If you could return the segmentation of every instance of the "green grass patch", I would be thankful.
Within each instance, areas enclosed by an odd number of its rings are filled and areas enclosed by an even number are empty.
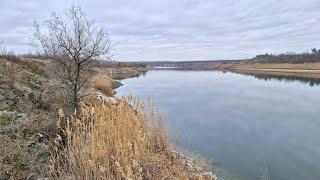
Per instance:
[[[7,114],[4,114],[0,115],[0,126],[5,126],[10,124],[12,120],[12,118]]]
[[[41,86],[42,85],[42,81],[41,81],[39,76],[35,74],[31,73],[25,73],[24,76],[24,81],[27,86],[32,89],[39,89]]]

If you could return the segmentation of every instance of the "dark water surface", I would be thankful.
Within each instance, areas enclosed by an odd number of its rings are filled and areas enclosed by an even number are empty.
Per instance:
[[[160,111],[166,118],[169,133],[171,137],[179,137],[181,147],[197,151],[202,155],[214,160],[216,167],[222,167],[224,171],[219,170],[217,174],[231,180],[231,175],[243,180],[259,179],[266,163],[270,179],[280,180],[285,179],[302,180],[320,179],[320,87],[309,82],[305,83],[300,81],[263,78],[257,78],[252,76],[214,71],[183,71],[166,70],[162,71],[150,71],[145,76],[123,80],[123,86],[117,89],[118,97],[131,93],[145,100],[149,96],[153,97],[158,104]]]

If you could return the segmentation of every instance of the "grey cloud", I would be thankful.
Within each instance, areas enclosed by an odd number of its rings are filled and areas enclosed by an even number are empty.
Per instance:
[[[317,37],[320,29],[320,0],[285,0],[281,1],[275,0],[258,1],[254,0],[179,0],[175,1],[169,0],[107,0],[80,0],[79,2],[96,22],[106,27],[111,35],[111,39],[116,45],[114,49],[115,59],[122,60],[192,60],[215,59],[234,59],[251,57],[257,54],[266,52],[277,53],[289,51],[296,51],[300,52],[310,48],[320,46],[320,41]],[[4,11],[0,12],[0,41],[4,41],[11,48],[23,53],[28,47],[26,34],[30,33],[28,28],[32,25],[32,19],[42,19],[52,11],[61,11],[72,3],[68,0],[48,1],[35,0],[25,1],[16,1],[2,0],[0,3],[1,7],[6,7]]]

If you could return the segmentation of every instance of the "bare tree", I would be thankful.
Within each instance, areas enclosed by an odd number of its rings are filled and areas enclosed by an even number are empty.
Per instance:
[[[34,36],[37,40],[35,45],[40,48],[41,52],[46,56],[55,60],[59,63],[63,76],[64,83],[73,93],[73,107],[78,109],[80,98],[80,93],[87,81],[86,72],[91,69],[90,65],[93,59],[109,54],[110,48],[110,42],[108,34],[104,28],[95,24],[92,20],[88,19],[83,10],[78,6],[73,5],[62,15],[60,16],[55,13],[52,13],[49,19],[43,22],[46,28],[42,30],[37,22],[34,23]]]

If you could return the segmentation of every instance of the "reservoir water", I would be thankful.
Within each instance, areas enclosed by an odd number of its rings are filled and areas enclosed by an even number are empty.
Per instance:
[[[151,71],[142,76],[123,80],[123,86],[117,89],[117,98],[131,93],[144,100],[148,97],[153,97],[159,107],[160,112],[167,120],[167,126],[170,137],[179,137],[179,146],[184,149],[195,151],[214,162],[215,173],[223,179],[238,179],[251,180],[260,179],[266,166],[269,178],[279,180],[285,179],[296,180],[320,179],[320,86],[312,82],[306,83],[300,80],[289,79],[263,78],[226,72],[212,71],[192,71],[160,70],[158,71]]]

